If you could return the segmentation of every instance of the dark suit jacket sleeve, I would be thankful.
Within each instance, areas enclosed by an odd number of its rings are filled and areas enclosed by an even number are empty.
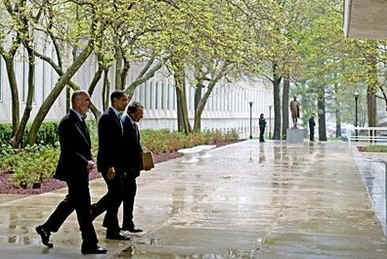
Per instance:
[[[134,171],[134,177],[138,176],[138,172],[142,167],[142,148],[140,142],[140,135],[138,141],[137,138],[136,130],[134,127],[128,116],[125,116],[123,121],[124,133],[124,138],[123,136],[125,151],[123,154],[124,156],[123,161],[125,161],[125,169],[128,171]]]
[[[104,171],[111,167],[116,167],[115,159],[114,157],[116,153],[116,147],[121,143],[117,143],[117,137],[114,131],[114,123],[108,116],[104,115],[100,119],[98,126],[99,146],[99,152],[104,155],[98,158],[104,161],[99,161],[102,165],[101,171]]]
[[[86,167],[88,163],[88,159],[85,156],[81,154],[76,150],[76,146],[74,142],[74,138],[75,134],[80,134],[76,132],[76,129],[74,123],[69,119],[62,121],[62,122],[59,126],[59,135],[61,147],[61,152],[63,152],[65,162],[66,161],[73,161],[76,163],[84,164]]]

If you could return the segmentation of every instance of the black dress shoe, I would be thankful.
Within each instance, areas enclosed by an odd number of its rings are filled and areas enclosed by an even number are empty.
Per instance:
[[[121,230],[124,231],[128,231],[132,233],[139,233],[143,232],[143,230],[138,228],[132,227],[122,227]]]
[[[106,239],[113,240],[130,240],[130,238],[119,234],[119,233],[115,234],[108,234],[106,235]]]
[[[51,243],[49,243],[50,232],[45,229],[44,228],[43,226],[39,226],[35,228],[36,232],[40,235],[42,243],[49,248],[52,248],[53,246],[53,244]]]
[[[81,250],[82,254],[105,254],[107,253],[107,249],[100,247],[97,246],[93,247],[82,247]]]

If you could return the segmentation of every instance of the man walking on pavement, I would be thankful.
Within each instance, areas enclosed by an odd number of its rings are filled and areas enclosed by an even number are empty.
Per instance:
[[[121,91],[114,91],[111,95],[111,107],[108,108],[101,117],[98,124],[99,147],[97,161],[98,171],[100,171],[107,185],[108,191],[98,202],[92,205],[92,218],[94,218],[106,211],[103,223],[103,226],[107,228],[106,239],[115,240],[129,240],[130,238],[120,234],[120,229],[118,221],[118,210],[123,198],[124,156],[126,151],[123,137],[124,131],[121,119],[121,115],[128,103],[128,97]]]
[[[71,97],[72,107],[70,111],[61,121],[58,127],[61,149],[60,156],[54,176],[55,178],[66,182],[68,187],[68,193],[66,197],[57,207],[45,223],[35,229],[40,236],[43,244],[52,249],[53,244],[49,242],[51,232],[57,232],[68,216],[75,210],[77,214],[78,221],[82,235],[81,253],[86,254],[105,254],[107,250],[98,246],[98,240],[92,221],[90,207],[91,200],[89,189],[89,181],[88,177],[90,172],[95,169],[95,164],[92,158],[90,136],[84,119],[91,103],[89,95],[86,91],[75,91]]]
[[[143,230],[135,227],[133,220],[133,216],[134,202],[137,188],[136,179],[140,174],[140,170],[142,169],[142,148],[140,142],[140,136],[137,124],[143,117],[143,107],[139,102],[134,102],[128,106],[127,113],[122,119],[124,132],[124,136],[125,156],[124,175],[123,182],[124,180],[123,203],[123,217],[122,230],[131,232],[132,233],[142,233]]]

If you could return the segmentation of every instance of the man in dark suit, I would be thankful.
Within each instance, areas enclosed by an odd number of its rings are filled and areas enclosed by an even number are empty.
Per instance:
[[[260,136],[259,140],[260,142],[264,142],[264,134],[266,125],[266,121],[264,117],[264,115],[265,114],[261,113],[259,119]]]
[[[99,146],[97,161],[98,170],[100,171],[107,185],[108,191],[98,202],[92,205],[92,218],[95,218],[106,210],[106,214],[104,218],[103,226],[107,228],[106,237],[107,239],[116,240],[129,240],[129,238],[122,235],[120,235],[120,230],[117,213],[122,202],[123,192],[123,155],[126,151],[123,141],[123,128],[121,118],[121,114],[125,109],[128,103],[128,97],[121,91],[114,91],[111,95],[111,102],[112,106],[107,109],[101,117],[98,124]]]
[[[314,116],[311,116],[309,120],[309,127],[310,137],[310,141],[314,141],[314,133],[315,123]]]
[[[140,233],[144,231],[136,227],[133,220],[133,214],[134,202],[137,188],[136,179],[140,174],[140,170],[142,169],[142,148],[140,142],[140,134],[136,123],[140,121],[143,117],[143,107],[139,102],[134,102],[127,108],[127,115],[123,116],[122,120],[124,132],[123,141],[125,148],[124,157],[123,161],[124,161],[123,196],[123,217],[122,230],[128,231],[132,233]]]
[[[84,254],[105,254],[107,250],[98,246],[98,241],[96,233],[92,223],[90,207],[91,202],[89,189],[88,178],[89,172],[95,169],[95,165],[91,153],[91,143],[89,133],[86,125],[84,119],[91,103],[89,95],[86,91],[75,91],[72,96],[72,109],[61,121],[58,127],[61,149],[59,161],[54,176],[54,178],[66,181],[68,188],[68,193],[65,199],[59,204],[55,210],[44,224],[37,227],[36,230],[40,236],[43,244],[50,248],[54,245],[48,242],[51,232],[57,232],[60,227],[68,216],[75,210],[77,214],[78,221],[82,235],[82,240],[81,252]]]

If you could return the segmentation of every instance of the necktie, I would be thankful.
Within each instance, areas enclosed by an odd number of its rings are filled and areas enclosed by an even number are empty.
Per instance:
[[[137,124],[135,122],[133,123],[136,133],[137,141],[139,141],[139,132]]]
[[[124,132],[123,128],[122,117],[122,113],[118,113],[118,115],[117,115],[120,123],[121,131],[122,136]]]
[[[81,120],[82,130],[87,138],[90,143],[90,137],[89,133],[88,128],[84,119]]]

